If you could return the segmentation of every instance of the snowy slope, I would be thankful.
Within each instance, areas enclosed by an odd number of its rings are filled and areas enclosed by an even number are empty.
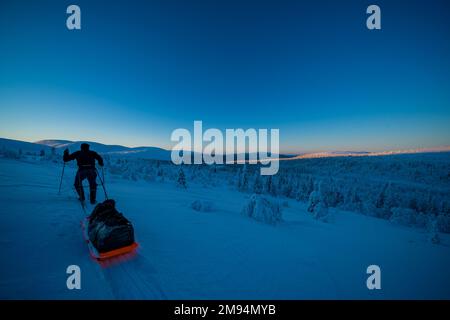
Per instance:
[[[50,147],[59,148],[64,148],[74,142],[67,140],[57,140],[51,139],[53,140],[42,140],[35,142],[36,144],[45,145]]]
[[[83,143],[90,143],[91,149],[103,154],[107,154],[113,156],[117,156],[129,158],[151,159],[162,160],[170,160],[170,151],[161,148],[153,147],[136,147],[132,148],[119,145],[107,145],[100,143],[88,141],[75,141],[77,142],[62,140],[43,140],[35,142],[37,144],[55,147],[61,154],[63,150],[67,148],[72,152],[80,149],[80,145]]]
[[[38,153],[42,151],[40,150],[46,150],[44,151],[49,152],[51,151],[51,147],[46,145],[42,145],[34,143],[26,142],[17,140],[2,138],[0,138],[0,150],[19,152],[20,151],[24,153],[29,152],[34,153]]]
[[[317,158],[340,157],[353,157],[376,156],[398,155],[409,154],[436,153],[441,152],[450,152],[450,146],[440,146],[442,147],[426,148],[411,149],[401,150],[396,150],[375,152],[359,151],[336,151],[326,152],[306,153],[284,159],[282,160],[293,160],[304,159]]]
[[[400,227],[383,220],[332,209],[335,222],[325,223],[312,219],[301,202],[287,199],[288,207],[283,210],[283,222],[276,226],[264,225],[239,214],[250,195],[230,190],[224,185],[213,188],[190,184],[186,190],[177,188],[172,182],[127,181],[110,175],[106,177],[108,192],[117,201],[118,207],[134,224],[140,249],[133,259],[102,267],[90,258],[81,234],[80,223],[83,213],[73,195],[72,184],[74,169],[67,167],[61,196],[56,195],[62,166],[49,162],[35,163],[0,158],[0,229],[0,298],[39,299],[53,298],[70,299],[103,299],[107,298],[128,299],[142,298],[151,299],[217,299],[221,298],[248,299],[274,298],[279,299],[347,298],[366,299],[393,298],[403,299],[420,298],[450,298],[450,246],[449,235],[441,234],[442,244],[434,245],[427,240],[428,234],[417,229]],[[376,263],[382,268],[382,291],[369,291],[366,287],[366,267]],[[80,265],[82,272],[82,290],[67,291],[65,268],[72,264]],[[195,200],[207,200],[213,203],[215,209],[210,212],[195,212],[189,205]]]

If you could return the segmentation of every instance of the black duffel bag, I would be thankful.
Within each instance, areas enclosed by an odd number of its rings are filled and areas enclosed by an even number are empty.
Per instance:
[[[97,204],[89,217],[88,234],[89,239],[98,252],[102,253],[128,246],[134,243],[134,230],[131,222],[127,219],[119,212],[115,209],[115,200],[109,199],[101,203]]]

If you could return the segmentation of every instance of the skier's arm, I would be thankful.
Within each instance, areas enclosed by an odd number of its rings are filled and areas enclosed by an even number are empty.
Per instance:
[[[71,161],[75,159],[76,159],[77,155],[78,155],[78,151],[74,152],[75,153],[69,154],[69,152],[67,148],[64,152],[63,157],[63,161],[66,162]]]
[[[101,167],[105,166],[104,165],[103,159],[98,153],[94,152],[95,159],[96,159]]]

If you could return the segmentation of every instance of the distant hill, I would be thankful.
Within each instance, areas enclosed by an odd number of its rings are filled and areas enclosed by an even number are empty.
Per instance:
[[[356,151],[339,151],[325,152],[309,153],[303,154],[287,159],[288,160],[304,159],[315,158],[338,157],[349,157],[372,156],[381,156],[388,155],[407,154],[424,153],[443,152],[450,152],[450,146],[442,146],[444,147],[427,148],[423,148],[402,150],[386,151],[378,152]]]
[[[72,141],[64,140],[41,140],[34,143],[44,145],[51,147],[55,147],[56,148],[73,143]]]
[[[10,139],[0,138],[0,150],[12,150],[18,152],[24,152],[39,153],[43,150],[47,153],[53,151],[60,155],[67,148],[72,152],[80,149],[81,143],[87,143],[91,145],[91,149],[103,154],[125,158],[162,160],[171,161],[171,150],[161,149],[163,148],[145,146],[139,147],[129,147],[118,145],[108,145],[96,142],[86,141],[75,141],[52,139],[38,141],[33,143]],[[450,146],[430,148],[423,148],[404,150],[378,152],[356,151],[339,151],[308,153],[295,155],[279,154],[279,160],[290,160],[314,158],[335,157],[347,157],[374,156],[417,153],[446,152],[450,152]],[[248,152],[245,156],[247,160],[249,156]]]
[[[44,145],[16,140],[1,138],[0,139],[0,150],[10,150],[19,152],[20,151],[24,153],[30,152],[31,153],[37,153],[41,152],[41,150],[47,151],[51,151],[51,147]]]
[[[67,147],[72,152],[80,149],[80,145],[85,142],[85,141],[76,141],[76,142],[65,140],[42,140],[34,143],[4,138],[0,138],[0,150],[6,151],[7,150],[16,152],[38,154],[43,151],[47,154],[54,152],[57,154],[62,154]],[[126,158],[138,158],[160,160],[170,160],[170,151],[161,148],[153,147],[139,147],[133,148],[117,145],[107,145],[99,143],[86,141],[86,143],[90,144],[92,149],[102,154],[105,154],[113,156],[115,155]]]
[[[124,157],[137,158],[161,160],[170,160],[170,151],[161,148],[155,147],[134,147],[132,148],[119,145],[108,145],[90,141],[79,141],[55,140],[42,140],[35,142],[37,144],[57,148],[58,153],[62,153],[64,149],[68,148],[72,152],[76,150],[79,150],[82,143],[88,143],[91,147],[91,149],[97,151],[98,153],[112,155],[119,155]]]

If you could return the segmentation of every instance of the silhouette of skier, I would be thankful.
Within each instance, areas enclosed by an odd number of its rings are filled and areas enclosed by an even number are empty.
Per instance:
[[[78,169],[75,178],[74,186],[79,196],[80,202],[85,200],[84,190],[82,186],[82,182],[85,178],[88,180],[90,189],[90,200],[91,204],[96,204],[96,197],[97,185],[96,181],[97,173],[95,166],[95,160],[97,160],[99,165],[103,167],[104,163],[102,157],[96,152],[89,149],[89,144],[83,142],[79,151],[69,154],[69,150],[67,148],[64,152],[63,158],[64,162],[75,160],[77,161]]]

